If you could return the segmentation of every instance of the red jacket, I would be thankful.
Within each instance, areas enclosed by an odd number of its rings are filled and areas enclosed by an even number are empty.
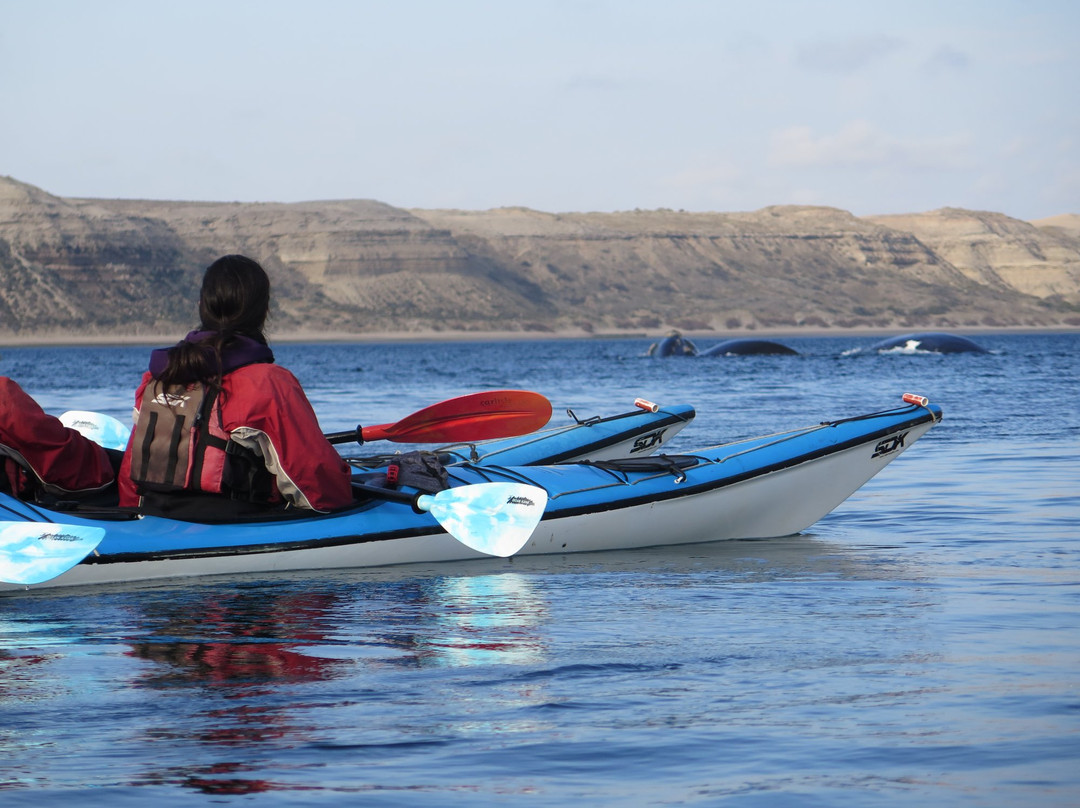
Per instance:
[[[277,492],[296,507],[326,511],[348,506],[352,501],[350,468],[323,436],[315,414],[300,385],[291,372],[277,364],[257,363],[241,367],[224,376],[219,399],[223,429],[239,442],[259,445],[268,468],[275,478]],[[121,506],[138,506],[139,497],[131,478],[131,444],[129,443],[118,479]],[[143,392],[152,377],[147,371],[135,395],[136,416]]]
[[[30,480],[25,478],[24,463],[30,467],[38,481],[56,492],[85,492],[104,489],[113,481],[113,470],[105,450],[76,431],[63,426],[59,419],[46,413],[17,383],[7,377],[0,376],[0,443],[16,453],[23,462],[0,458],[8,474],[10,487],[18,493],[27,493]]]

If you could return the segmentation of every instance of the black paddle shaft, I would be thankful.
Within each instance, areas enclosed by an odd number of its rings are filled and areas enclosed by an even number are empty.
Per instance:
[[[418,492],[414,494],[353,481],[351,485],[354,492],[365,494],[374,498],[402,503],[411,504],[416,513],[426,512],[418,506],[419,499],[423,492]]]
[[[357,425],[355,430],[324,434],[329,443],[334,445],[355,442],[361,446],[364,442],[361,425]]]

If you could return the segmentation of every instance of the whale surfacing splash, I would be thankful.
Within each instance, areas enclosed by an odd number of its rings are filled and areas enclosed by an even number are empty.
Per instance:
[[[903,335],[881,341],[871,346],[870,350],[880,353],[901,353],[905,354],[928,353],[942,354],[971,352],[986,353],[985,349],[967,338],[943,332],[923,332]]]

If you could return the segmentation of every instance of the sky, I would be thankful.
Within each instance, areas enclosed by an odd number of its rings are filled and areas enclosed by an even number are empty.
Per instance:
[[[996,211],[1027,220],[1080,211],[1080,3],[1073,0],[876,0],[783,2],[779,0],[293,0],[148,2],[112,0],[0,0],[0,173],[60,196],[220,201],[378,200],[398,207],[484,209],[518,205],[551,212],[633,210],[748,211],[779,204],[829,205],[862,215],[921,212],[948,206]]]

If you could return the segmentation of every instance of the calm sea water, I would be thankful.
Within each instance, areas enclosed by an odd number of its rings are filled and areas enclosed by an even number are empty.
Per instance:
[[[907,356],[846,353],[875,340],[855,338],[789,339],[804,356],[647,360],[643,340],[473,344],[279,345],[278,358],[302,379],[327,430],[396,420],[422,406],[464,392],[503,387],[534,389],[552,398],[560,424],[568,407],[580,416],[626,411],[635,397],[695,404],[700,416],[670,446],[675,451],[892,406],[908,390],[943,405],[946,420],[839,509],[801,536],[651,550],[46,592],[0,599],[0,805],[194,805],[202,804],[421,806],[470,805],[995,806],[1080,805],[1080,335],[978,336],[988,355]],[[48,410],[92,409],[127,418],[146,348],[0,349],[0,372],[18,379]]]

